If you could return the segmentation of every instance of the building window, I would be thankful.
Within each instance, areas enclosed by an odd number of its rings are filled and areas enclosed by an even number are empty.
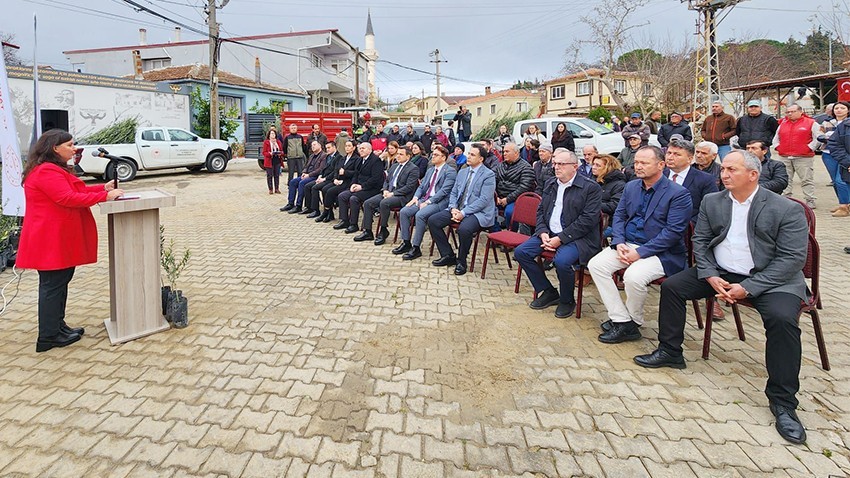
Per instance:
[[[554,86],[550,88],[550,100],[556,100],[565,98],[565,85],[557,85],[559,86]]]
[[[242,115],[242,97],[237,97],[231,96],[219,95],[219,101],[221,105],[223,105],[225,113],[228,117],[233,118],[240,118]]]
[[[315,68],[321,68],[323,65],[323,61],[321,57],[314,53],[312,53],[311,56],[311,65]]]
[[[143,71],[146,71],[169,67],[171,66],[171,58],[157,58],[155,59],[149,59],[143,61]]]
[[[529,111],[528,110],[528,103],[526,102],[516,102],[516,112],[520,113]]]
[[[490,107],[490,114],[492,115],[496,113],[496,106],[495,104],[491,104]]]
[[[620,95],[625,95],[627,94],[626,89],[626,81],[624,80],[615,80],[614,83],[614,88],[616,93]]]
[[[270,105],[274,108],[280,111],[292,111],[292,102],[284,100],[270,100]]]
[[[481,116],[482,114],[482,107],[477,107],[476,110],[476,116]]]
[[[340,59],[338,60],[331,60],[330,65],[331,69],[335,72],[337,76],[343,77],[347,77],[349,76],[348,72],[350,64],[348,60],[344,59]]]
[[[72,66],[73,70],[79,73],[85,73],[85,63],[73,63]]]
[[[653,95],[652,88],[652,84],[650,83],[644,83],[642,88],[643,92],[643,96],[651,96]]]
[[[576,92],[577,96],[587,96],[593,94],[592,81],[584,81],[576,83]]]

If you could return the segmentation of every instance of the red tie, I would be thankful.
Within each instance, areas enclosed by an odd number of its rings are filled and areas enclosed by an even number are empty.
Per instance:
[[[678,175],[677,173],[674,173],[672,177],[672,181],[675,182],[676,182]]]
[[[432,191],[434,187],[439,171],[435,168],[434,172],[432,175],[431,181],[430,181],[428,189],[425,196],[422,200],[427,200],[432,195]]]

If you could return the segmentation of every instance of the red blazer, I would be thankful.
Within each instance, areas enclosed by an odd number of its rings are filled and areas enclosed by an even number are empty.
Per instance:
[[[35,167],[25,180],[24,187],[26,206],[16,264],[20,268],[43,270],[58,270],[96,262],[98,242],[96,225],[90,207],[107,199],[107,192],[102,185],[88,186],[81,180],[56,164],[44,163]]]
[[[264,140],[262,153],[264,158],[264,162],[263,164],[264,168],[272,168],[272,156],[271,143],[269,139]],[[283,151],[282,144],[280,140],[276,139],[278,145],[278,149],[281,159],[283,156]]]

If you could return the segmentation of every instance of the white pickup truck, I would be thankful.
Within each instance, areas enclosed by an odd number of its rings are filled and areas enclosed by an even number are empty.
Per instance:
[[[201,138],[194,134],[179,128],[153,127],[138,128],[134,144],[90,145],[79,145],[75,159],[75,170],[80,174],[112,179],[112,171],[107,158],[93,157],[92,152],[100,148],[106,149],[110,155],[122,158],[117,167],[117,175],[120,182],[132,181],[139,170],[156,170],[183,167],[195,171],[205,168],[210,172],[217,173],[223,172],[232,156],[231,148],[226,141]]]

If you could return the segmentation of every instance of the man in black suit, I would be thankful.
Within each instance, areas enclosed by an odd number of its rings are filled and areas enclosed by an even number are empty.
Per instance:
[[[360,163],[360,159],[357,153],[355,144],[353,140],[349,138],[344,143],[344,155],[342,160],[335,168],[333,173],[320,189],[322,196],[322,200],[324,207],[323,216],[320,221],[317,217],[317,222],[330,222],[334,219],[333,208],[338,199],[339,194],[349,189],[353,177],[356,171],[356,166]]]
[[[538,208],[535,233],[514,251],[515,258],[529,278],[538,296],[529,306],[533,309],[542,309],[558,304],[555,315],[558,319],[571,316],[575,309],[574,284],[575,276],[573,267],[577,264],[585,264],[602,249],[599,226],[602,197],[602,190],[597,182],[577,173],[579,159],[572,151],[565,151],[555,155],[553,162],[555,169],[555,178],[549,178],[543,189],[542,200]],[[543,270],[534,259],[545,250],[555,252],[554,263],[560,286],[560,292],[554,288]]]
[[[765,358],[768,376],[765,392],[770,402],[770,410],[776,418],[776,427],[781,436],[792,443],[803,443],[806,439],[805,430],[796,414],[801,358],[801,343],[798,319],[802,300],[806,299],[807,289],[802,269],[806,261],[808,245],[808,226],[802,206],[760,186],[758,178],[763,166],[752,153],[735,150],[724,157],[721,174],[726,191],[708,196],[703,201],[693,240],[697,267],[686,269],[668,278],[662,285],[659,309],[659,346],[652,354],[636,356],[634,362],[648,368],[669,367],[682,369],[687,366],[682,354],[687,300],[713,296],[730,304],[746,298],[761,315],[766,332]]]
[[[752,140],[747,143],[746,150],[754,155],[760,160],[762,167],[759,177],[759,186],[763,187],[778,194],[782,194],[789,182],[789,177],[785,166],[782,162],[768,158],[769,148],[764,142],[758,140]]]
[[[361,158],[356,162],[356,167],[349,190],[341,192],[338,197],[340,220],[333,228],[338,230],[343,229],[348,234],[358,231],[359,214],[361,205],[368,199],[375,195],[380,193],[384,178],[384,164],[378,156],[374,154],[370,143],[361,143],[356,147]]]
[[[333,174],[340,166],[344,158],[338,153],[334,142],[325,143],[326,159],[325,167],[320,171],[319,175],[314,182],[308,184],[305,188],[305,198],[307,207],[311,212],[305,217],[310,218],[316,218],[321,217],[324,213],[319,213],[319,194],[324,186],[332,185],[331,178]],[[318,222],[325,218],[322,217]]]
[[[419,168],[409,161],[412,155],[409,146],[399,147],[396,157],[396,161],[390,168],[383,186],[382,192],[366,200],[363,205],[364,215],[361,233],[353,239],[358,242],[372,240],[376,246],[383,245],[389,234],[387,225],[392,208],[401,208],[411,199],[418,185],[419,175]],[[373,237],[372,228],[373,213],[376,209],[380,209],[380,231],[377,238]]]
[[[666,167],[665,174],[667,178],[686,188],[690,192],[692,203],[692,223],[696,222],[699,212],[699,207],[703,198],[707,194],[718,191],[717,184],[711,175],[691,166],[695,152],[695,148],[692,142],[682,139],[670,139],[665,157]]]

